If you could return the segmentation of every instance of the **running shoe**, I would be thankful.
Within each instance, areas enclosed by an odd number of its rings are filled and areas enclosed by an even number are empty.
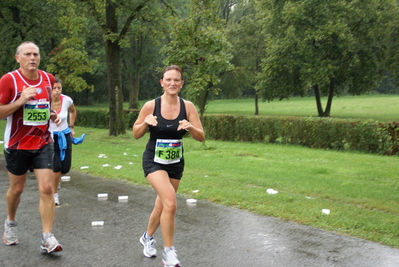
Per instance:
[[[55,206],[59,206],[60,205],[59,196],[57,192],[55,195],[54,193],[54,198]]]
[[[180,262],[177,258],[176,249],[175,251],[174,247],[172,247],[165,250],[164,248],[163,253],[163,258],[162,262],[165,267],[181,267]]]
[[[52,233],[50,233],[47,238],[44,238],[42,235],[41,244],[41,249],[42,253],[46,253],[59,252],[63,250],[63,248],[61,244],[59,244],[59,243]]]
[[[5,230],[3,236],[3,240],[5,244],[10,246],[12,245],[16,245],[18,244],[17,229],[17,222],[15,221],[9,221],[6,219],[4,226]]]
[[[147,238],[145,237],[146,233],[144,233],[140,238],[140,242],[143,246],[143,252],[144,256],[149,258],[156,257],[156,254],[157,252],[154,246],[156,242],[156,241],[153,237],[149,238]]]

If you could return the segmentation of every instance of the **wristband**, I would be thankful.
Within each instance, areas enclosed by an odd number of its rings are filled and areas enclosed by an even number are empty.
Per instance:
[[[73,125],[69,125],[69,128],[74,128],[74,126]]]

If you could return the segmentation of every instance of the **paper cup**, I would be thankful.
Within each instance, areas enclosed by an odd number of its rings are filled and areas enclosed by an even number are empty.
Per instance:
[[[123,201],[127,201],[128,200],[128,196],[118,196],[118,201],[123,202]]]
[[[189,204],[194,204],[198,201],[195,199],[188,199],[185,201]]]
[[[62,176],[61,179],[61,181],[66,182],[66,181],[70,181],[70,176]]]
[[[103,226],[104,225],[104,221],[92,221],[91,225],[94,226]]]

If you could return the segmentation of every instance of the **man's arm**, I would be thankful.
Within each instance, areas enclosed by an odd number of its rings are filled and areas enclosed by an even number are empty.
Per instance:
[[[21,93],[20,97],[15,101],[11,103],[7,104],[0,104],[0,119],[2,119],[6,118],[14,113],[32,97],[36,95],[36,88],[34,87],[24,87],[23,91]]]

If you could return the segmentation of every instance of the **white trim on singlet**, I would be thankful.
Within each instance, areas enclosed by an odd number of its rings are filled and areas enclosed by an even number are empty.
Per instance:
[[[25,81],[25,80],[17,70],[10,72],[7,73],[12,77],[13,80],[15,93],[14,92],[14,97],[10,103],[14,102],[16,100],[18,93],[16,78],[16,77],[12,74],[16,72],[25,84],[30,87],[35,87],[41,84],[43,80],[43,78],[39,71],[40,80],[39,84],[35,85],[31,85]],[[7,117],[7,121],[5,130],[4,135],[4,148],[8,148],[11,134],[11,129],[12,125],[13,117],[14,114],[11,114],[11,115]],[[52,86],[51,81],[46,71],[40,71],[46,75],[50,87],[50,91],[48,91],[49,98],[51,101],[51,96]]]
[[[14,91],[15,89],[14,97],[11,101],[10,103],[14,102],[17,96],[18,91],[17,90],[17,85],[16,80],[13,74],[12,73],[12,72],[7,73],[12,77],[14,84]]]
[[[39,86],[42,82],[42,77],[38,71],[40,78],[40,79],[38,83],[39,84],[33,85],[29,84],[23,77],[19,72],[19,71],[16,70],[15,72],[17,73],[23,82],[27,85],[29,86],[27,87],[35,87]]]
[[[18,75],[25,84],[29,87],[36,87],[42,83],[43,79],[42,74],[41,76],[40,71],[38,71],[40,79],[39,83],[35,85],[32,85],[27,82],[19,72],[19,71],[16,70],[12,72],[7,73],[12,77],[14,84],[14,88],[15,92],[14,97],[11,101],[10,103],[14,102],[16,99],[18,93],[17,89],[18,90],[17,86],[16,79],[12,73],[17,73]],[[52,86],[51,81],[47,73],[48,72],[42,71],[45,75],[46,76],[50,86],[49,97],[51,100],[51,96]]]
[[[52,87],[51,80],[50,80],[48,75],[47,72],[43,71],[42,71],[46,76],[50,87],[49,96],[50,101],[52,97],[52,90],[53,88]]]

